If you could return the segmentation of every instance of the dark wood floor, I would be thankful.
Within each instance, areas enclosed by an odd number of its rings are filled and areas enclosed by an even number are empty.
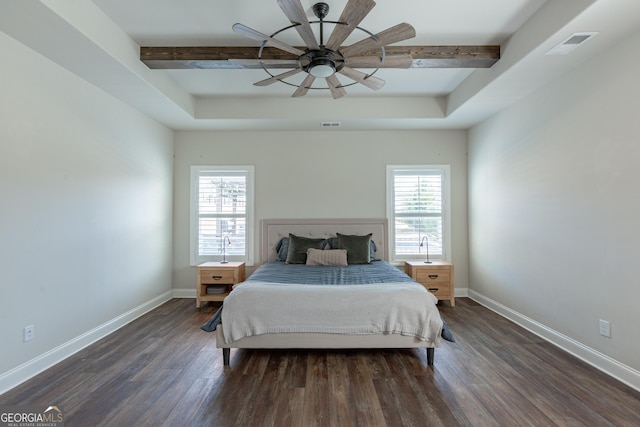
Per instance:
[[[455,308],[443,302],[439,308],[455,335],[457,343],[444,342],[435,352],[435,367],[427,367],[425,350],[266,351],[232,350],[230,367],[223,367],[221,351],[215,348],[215,335],[198,329],[211,315],[215,307],[208,305],[198,312],[191,299],[174,299],[75,355],[0,397],[0,405],[57,405],[63,410],[66,426],[315,426],[457,426],[640,426],[640,393],[616,381],[468,299],[459,297]]]

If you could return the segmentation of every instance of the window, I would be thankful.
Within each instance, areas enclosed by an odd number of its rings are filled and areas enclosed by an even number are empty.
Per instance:
[[[190,257],[191,265],[195,265],[208,261],[221,261],[224,257],[228,261],[244,261],[249,265],[253,265],[253,194],[254,166],[191,166],[191,226]]]
[[[450,259],[450,209],[447,202],[449,198],[449,165],[400,166],[390,165],[387,168],[387,215],[389,219],[390,241],[390,258],[392,262],[396,261],[426,258],[427,250],[430,258],[437,259]]]

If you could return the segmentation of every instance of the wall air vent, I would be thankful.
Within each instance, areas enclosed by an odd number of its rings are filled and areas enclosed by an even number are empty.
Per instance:
[[[321,122],[321,127],[324,128],[336,128],[341,126],[341,122]]]
[[[579,46],[585,43],[599,33],[597,32],[581,32],[579,33],[574,33],[568,38],[559,44],[547,51],[545,55],[564,55],[569,53]]]

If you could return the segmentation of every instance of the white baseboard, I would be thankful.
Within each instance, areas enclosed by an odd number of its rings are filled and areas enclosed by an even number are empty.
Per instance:
[[[640,391],[640,372],[567,336],[560,333],[501,304],[479,293],[472,290],[468,290],[468,296],[475,301],[502,316],[510,320],[529,331],[562,349],[627,385],[639,391]]]
[[[0,375],[0,394],[2,394],[72,355],[86,347],[103,338],[141,316],[173,298],[173,290],[170,290],[147,302],[142,304],[91,330],[68,341]]]

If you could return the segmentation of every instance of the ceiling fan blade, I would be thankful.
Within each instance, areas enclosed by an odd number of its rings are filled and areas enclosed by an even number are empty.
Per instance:
[[[233,31],[237,33],[245,36],[254,40],[264,43],[268,46],[271,46],[298,56],[303,55],[305,52],[287,44],[255,30],[240,23],[237,23],[232,26]]]
[[[410,68],[413,63],[413,58],[409,55],[386,55],[383,63],[380,56],[370,56],[358,56],[345,58],[345,66],[356,68]]]
[[[315,79],[315,77],[309,74],[303,81],[293,94],[292,97],[300,97],[306,95],[306,94],[313,83]]]
[[[299,73],[302,72],[302,68],[296,68],[298,69],[291,70],[287,72],[276,75],[264,80],[259,81],[253,84],[256,86],[267,86],[289,77],[290,77]]]
[[[300,65],[298,60],[278,59],[227,59],[231,63],[236,64],[241,66],[252,67],[263,65],[266,68],[276,67],[279,68],[298,68]]]
[[[348,47],[341,49],[341,53],[346,57],[360,54],[372,51],[384,46],[404,40],[415,37],[415,29],[409,24],[405,23],[401,23],[375,35],[377,40],[372,37],[367,38]]]
[[[284,13],[292,24],[300,24],[294,27],[310,49],[318,49],[319,46],[308,19],[300,0],[277,0],[278,4]]]
[[[385,83],[385,81],[381,79],[374,76],[369,75],[360,71],[347,67],[342,67],[344,68],[338,72],[344,75],[355,81],[364,85],[374,90],[377,90],[383,87]]]
[[[375,7],[376,3],[372,0],[349,0],[342,13],[338,21],[347,25],[337,24],[330,36],[326,44],[327,49],[335,50],[339,48],[344,41],[355,29],[371,10]]]
[[[333,98],[336,99],[340,98],[346,95],[346,90],[342,86],[335,74],[325,78]]]

